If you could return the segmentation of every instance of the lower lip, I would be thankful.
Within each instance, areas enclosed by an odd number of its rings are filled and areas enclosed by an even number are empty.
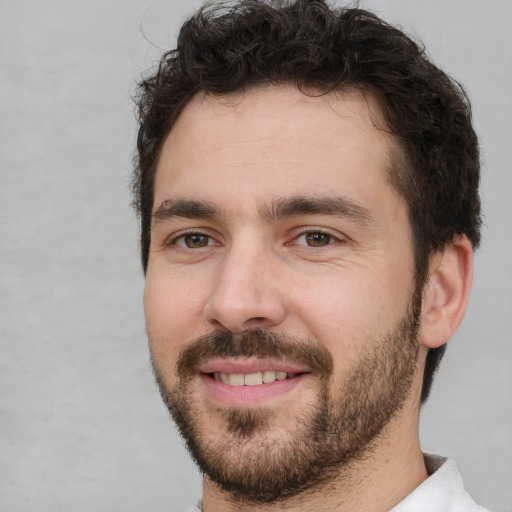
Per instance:
[[[299,386],[308,378],[308,374],[304,373],[281,381],[276,380],[275,382],[252,386],[232,386],[221,381],[218,381],[206,374],[200,374],[200,381],[205,388],[208,395],[217,402],[226,406],[237,407],[245,407],[258,406],[266,402],[284,395],[290,392]]]

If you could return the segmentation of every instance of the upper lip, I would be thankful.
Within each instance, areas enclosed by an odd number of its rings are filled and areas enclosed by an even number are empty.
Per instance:
[[[210,361],[199,367],[199,372],[205,374],[213,373],[215,372],[233,374],[247,374],[268,371],[279,371],[294,374],[309,372],[306,367],[289,363],[270,360],[250,358],[248,359],[218,359]]]

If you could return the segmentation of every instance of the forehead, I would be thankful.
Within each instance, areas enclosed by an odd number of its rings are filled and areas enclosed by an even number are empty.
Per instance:
[[[258,87],[246,93],[217,97],[205,94],[197,94],[184,109],[164,143],[157,168],[155,180],[155,208],[171,194],[193,198],[201,195],[214,197],[217,191],[227,197],[253,197],[258,200],[284,195],[327,195],[332,194],[355,195],[366,201],[373,201],[378,188],[389,187],[388,174],[395,145],[392,137],[378,127],[383,125],[378,102],[371,96],[357,91],[320,95],[306,95],[293,86]]]

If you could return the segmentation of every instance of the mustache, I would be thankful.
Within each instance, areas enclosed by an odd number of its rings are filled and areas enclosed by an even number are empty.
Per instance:
[[[332,374],[333,362],[330,353],[322,347],[308,340],[294,339],[284,335],[260,330],[233,333],[229,331],[216,331],[196,339],[185,349],[181,352],[176,363],[176,371],[179,379],[186,380],[196,374],[200,366],[216,358],[245,358],[274,359],[285,360],[290,363],[305,366],[312,372],[327,379]]]

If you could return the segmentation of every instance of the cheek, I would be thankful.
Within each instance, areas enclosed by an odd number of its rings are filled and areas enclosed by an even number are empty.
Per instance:
[[[389,264],[387,269],[379,271],[361,267],[343,271],[338,274],[317,278],[297,291],[295,306],[295,316],[301,319],[314,339],[323,345],[337,361],[349,363],[360,353],[363,347],[379,340],[382,335],[395,327],[407,312],[412,288],[412,271],[397,265]]]
[[[204,334],[204,328],[202,322],[202,312],[201,301],[194,290],[195,286],[187,280],[174,277],[170,278],[161,273],[156,275],[148,271],[144,294],[144,308],[149,341],[153,357],[158,358],[175,358],[191,339]]]

